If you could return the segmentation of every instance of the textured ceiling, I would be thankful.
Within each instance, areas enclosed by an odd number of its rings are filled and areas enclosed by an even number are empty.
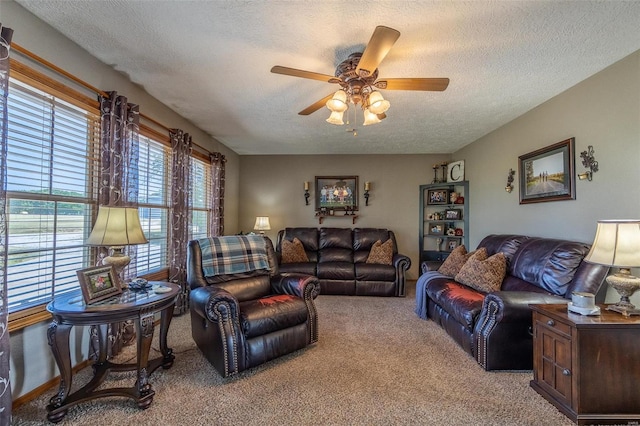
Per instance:
[[[242,156],[248,154],[452,153],[640,48],[640,1],[396,1],[239,1],[235,0],[187,1],[102,1],[16,0],[20,4],[104,62],[126,74],[146,91]],[[336,126],[324,122],[330,112],[325,108],[305,117],[296,113],[335,90],[338,85],[270,73],[271,66],[278,65],[333,75],[337,64],[353,52],[362,51],[377,24],[399,29],[401,36],[378,68],[380,77],[395,78],[422,77],[448,77],[452,81],[445,92],[382,91],[392,105],[383,123],[362,127],[362,110],[358,109],[356,138],[344,130],[352,125]]]

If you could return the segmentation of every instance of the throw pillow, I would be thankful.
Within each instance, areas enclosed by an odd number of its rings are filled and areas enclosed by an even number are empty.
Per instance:
[[[497,253],[487,258],[486,250],[483,254],[479,252],[470,257],[455,277],[455,280],[479,291],[487,293],[500,290],[506,271],[506,256],[502,253]]]
[[[371,249],[368,257],[365,263],[374,264],[392,265],[393,253],[393,242],[390,238],[383,243],[379,239],[374,243]]]
[[[308,257],[301,242],[298,238],[294,238],[293,241],[283,240],[281,246],[281,252],[282,254],[281,263],[296,263],[309,262]]]
[[[438,270],[442,274],[448,276],[455,277],[455,276],[470,257],[475,254],[478,250],[470,252],[468,253],[465,246],[461,245],[454,249],[445,260]],[[484,247],[479,250],[486,253],[486,249]]]

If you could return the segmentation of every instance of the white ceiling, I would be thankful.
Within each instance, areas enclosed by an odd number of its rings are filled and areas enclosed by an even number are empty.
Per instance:
[[[126,1],[16,0],[20,4],[104,62],[122,72],[175,111],[239,154],[371,154],[452,153],[640,48],[640,1],[567,0],[563,1],[350,1],[274,0]],[[392,105],[384,122],[363,128],[360,108],[357,119],[357,137],[337,126],[324,122],[330,112],[325,108],[305,117],[296,113],[339,88],[329,83],[269,73],[272,66],[278,65],[333,75],[337,64],[353,52],[362,51],[377,24],[399,29],[401,36],[379,67],[380,78],[447,77],[452,81],[445,92],[382,91]]]

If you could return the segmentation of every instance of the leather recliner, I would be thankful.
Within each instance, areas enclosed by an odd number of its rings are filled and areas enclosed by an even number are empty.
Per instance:
[[[303,274],[280,274],[271,239],[259,236],[229,236],[189,241],[187,256],[187,281],[190,287],[190,306],[192,335],[198,347],[209,361],[224,378],[315,343],[318,339],[317,316],[314,300],[318,295],[320,288],[316,277]],[[212,258],[219,260],[229,255],[223,249],[229,241],[242,244],[251,243],[253,247],[245,253],[249,258],[257,256],[267,260],[268,265],[260,269],[252,269],[257,262],[248,261],[241,272],[236,269],[237,264],[232,261],[226,267],[234,273],[213,274],[207,266]],[[228,271],[222,267],[217,271]]]

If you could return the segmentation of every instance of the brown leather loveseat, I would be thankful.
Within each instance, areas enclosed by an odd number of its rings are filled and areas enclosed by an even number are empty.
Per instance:
[[[480,242],[478,249],[485,247],[488,256],[503,252],[506,262],[506,272],[499,291],[483,292],[462,284],[436,271],[430,271],[427,264],[422,265],[423,274],[416,283],[416,314],[425,319],[430,318],[437,323],[467,352],[472,355],[485,370],[532,370],[532,338],[531,334],[532,316],[529,305],[547,303],[569,303],[572,292],[588,292],[596,295],[596,303],[603,303],[606,289],[602,284],[610,268],[582,261],[591,247],[587,244],[563,240],[515,235],[489,235]]]
[[[394,232],[386,229],[370,228],[299,228],[288,228],[279,231],[276,242],[280,271],[300,273],[317,276],[321,287],[321,294],[380,296],[405,296],[405,273],[409,269],[411,262],[407,256],[398,253]],[[282,260],[282,246],[284,241],[290,242],[297,238],[302,244],[307,261],[286,263]],[[388,264],[368,263],[367,261],[374,245],[378,241],[385,244],[389,239],[392,247]]]

